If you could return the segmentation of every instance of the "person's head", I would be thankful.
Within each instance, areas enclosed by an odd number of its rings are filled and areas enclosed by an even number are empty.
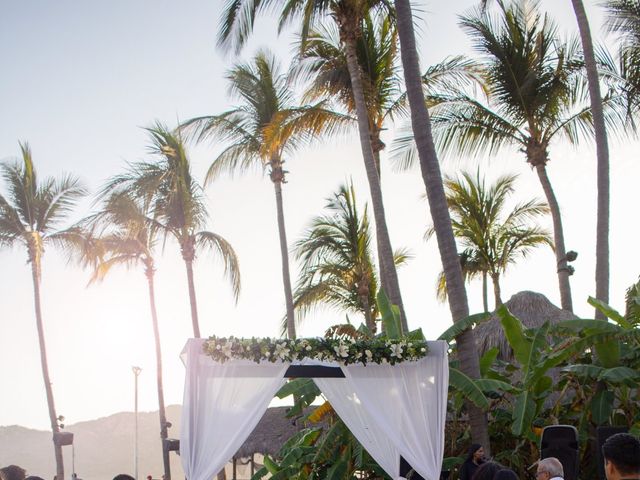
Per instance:
[[[135,478],[127,474],[118,474],[112,479],[115,480],[135,480]]]
[[[473,475],[472,480],[493,480],[495,474],[505,468],[499,463],[490,461],[481,464]]]
[[[24,480],[26,476],[26,470],[16,465],[10,465],[0,469],[0,477],[4,480]]]
[[[475,461],[476,463],[483,458],[484,454],[484,450],[481,444],[472,444],[469,448],[467,458],[465,459]]]
[[[554,477],[559,477],[564,478],[564,472],[562,464],[557,458],[553,457],[548,457],[538,461],[537,465],[536,480],[548,480]]]
[[[42,477],[36,476],[29,476],[24,480],[45,480]]]
[[[518,480],[518,476],[516,474],[513,470],[506,468],[504,468],[500,470],[494,475],[493,480]]]
[[[629,476],[640,477],[640,441],[632,435],[627,433],[618,433],[608,438],[604,443],[602,447],[602,451],[605,463],[605,473],[607,479],[616,479]]]

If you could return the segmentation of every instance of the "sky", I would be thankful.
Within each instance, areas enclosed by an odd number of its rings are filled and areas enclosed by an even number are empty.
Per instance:
[[[194,116],[220,113],[233,105],[227,94],[224,73],[236,60],[216,50],[215,39],[221,0],[89,1],[4,0],[0,5],[0,161],[18,159],[20,141],[29,141],[40,177],[76,174],[94,194],[107,177],[121,172],[127,162],[148,159],[146,127],[159,120],[171,126]],[[61,253],[50,246],[43,259],[42,302],[48,358],[57,410],[70,424],[133,409],[133,366],[140,366],[140,411],[157,410],[154,351],[145,278],[141,270],[116,270],[102,283],[86,287],[90,273],[68,263]],[[202,335],[278,336],[284,307],[274,195],[271,182],[259,173],[221,178],[205,190],[211,219],[207,228],[226,237],[241,260],[242,292],[236,304],[217,259],[203,255],[196,261],[195,276]],[[0,424],[47,429],[49,424],[39,358],[30,269],[23,249],[0,250],[0,383],[5,393],[0,398]],[[441,268],[435,240],[422,240],[430,220],[419,170],[396,173],[383,161],[382,179],[387,221],[394,248],[407,247],[414,256],[398,273],[410,329],[419,328],[432,340],[452,324],[448,307],[435,301],[435,280]],[[587,142],[576,148],[554,143],[548,170],[562,209],[567,248],[579,252],[572,283],[575,313],[586,318],[594,315],[585,300],[594,293],[596,193],[595,182],[595,147]],[[300,238],[312,217],[321,213],[327,197],[352,178],[361,204],[367,200],[368,192],[356,131],[344,138],[313,144],[287,159],[288,182],[284,187],[284,206],[289,244]],[[637,140],[611,140],[611,305],[622,309],[624,291],[640,274],[635,246],[639,226],[633,208],[640,171]],[[157,259],[156,292],[164,361],[165,403],[181,403],[184,371],[178,356],[191,332],[186,273],[176,245],[169,241]],[[472,54],[468,41],[457,25],[457,16],[476,3],[469,0],[446,2],[420,0],[419,43],[423,68],[453,54]],[[535,290],[559,305],[554,255],[549,249],[541,249],[509,269],[502,282],[504,301],[520,290]],[[543,196],[538,180],[519,153],[508,149],[496,157],[478,164],[489,179],[506,172],[519,174],[514,202]],[[290,35],[276,36],[273,22],[264,20],[241,55],[247,60],[257,49],[268,45],[285,64],[293,57]],[[319,336],[329,326],[344,321],[344,313],[323,310],[305,318],[298,336]],[[194,174],[200,181],[222,144],[189,146]],[[577,31],[569,1],[547,0],[541,2],[568,35]],[[452,174],[478,166],[474,159],[443,158],[442,172]],[[585,1],[596,38],[604,38],[597,1]],[[482,311],[479,282],[467,286],[471,312]],[[73,221],[91,212],[90,198],[79,206]],[[389,145],[393,139],[391,129],[383,140]],[[292,261],[294,279],[298,266]]]

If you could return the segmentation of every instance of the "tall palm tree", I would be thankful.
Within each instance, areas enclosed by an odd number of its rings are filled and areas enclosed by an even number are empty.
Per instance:
[[[463,91],[455,93],[434,108],[434,131],[438,145],[445,152],[453,151],[465,156],[476,156],[483,153],[493,154],[506,145],[514,145],[524,153],[527,161],[536,171],[551,210],[558,277],[562,308],[572,310],[571,292],[569,279],[572,269],[568,266],[559,204],[551,184],[546,167],[549,157],[549,146],[552,141],[561,137],[575,144],[582,138],[589,138],[592,131],[591,109],[586,103],[586,85],[583,75],[583,63],[576,41],[562,44],[557,38],[555,24],[546,16],[542,16],[530,3],[526,9],[516,1],[508,6],[499,3],[499,15],[494,17],[479,8],[460,19],[463,28],[468,31],[476,47],[484,56],[482,60],[486,73],[487,92],[486,101],[481,101]],[[613,110],[606,118],[609,123],[617,119]]]
[[[250,64],[238,64],[227,73],[230,93],[240,99],[238,106],[219,115],[194,118],[184,123],[181,128],[194,134],[199,141],[209,138],[229,141],[230,145],[214,160],[207,173],[205,183],[210,182],[222,172],[245,171],[257,165],[267,169],[275,191],[284,287],[287,315],[287,330],[289,338],[295,338],[295,319],[290,277],[289,256],[285,225],[282,188],[286,172],[283,167],[286,156],[290,156],[303,140],[323,130],[333,130],[348,122],[348,118],[327,110],[320,104],[303,107],[296,106],[285,75],[281,73],[275,58],[269,52],[259,51]]]
[[[169,453],[166,447],[168,432],[164,398],[162,364],[162,356],[155,295],[155,262],[154,255],[158,242],[158,234],[162,228],[145,212],[142,202],[125,193],[114,193],[105,198],[101,210],[86,220],[87,225],[92,233],[85,237],[83,256],[94,269],[91,282],[103,280],[113,267],[123,265],[127,267],[143,267],[147,283],[156,357],[156,378],[159,407],[160,437],[163,455],[164,479],[171,480]]]
[[[366,205],[362,214],[358,211],[353,184],[340,186],[337,192],[327,199],[326,209],[328,213],[314,218],[305,234],[295,245],[296,258],[302,261],[301,271],[295,293],[295,306],[299,313],[298,320],[315,307],[325,305],[342,311],[355,312],[363,315],[367,326],[371,332],[375,332],[377,315],[376,298],[378,280],[372,259],[371,244],[371,234]],[[397,266],[406,262],[408,255],[405,251],[399,251],[393,256]]]
[[[478,170],[475,175],[463,171],[460,176],[446,178],[445,185],[447,200],[451,214],[454,234],[460,242],[465,258],[474,260],[466,270],[471,273],[476,267],[493,280],[495,308],[502,304],[500,282],[500,277],[506,270],[509,265],[528,255],[533,248],[546,244],[552,246],[552,241],[548,232],[536,225],[531,225],[531,221],[550,212],[548,206],[543,202],[532,200],[518,204],[506,212],[507,207],[506,203],[513,191],[517,175],[501,175],[495,182],[488,186]],[[429,237],[435,232],[431,229],[427,233]]]
[[[459,322],[468,317],[469,311],[465,287],[446,201],[440,167],[433,141],[430,116],[425,103],[420,65],[416,45],[412,10],[409,0],[394,0],[404,77],[411,113],[411,122],[418,153],[419,161],[444,272],[446,278],[450,310],[453,322]],[[461,369],[470,378],[480,378],[479,361],[473,331],[467,329],[456,338]],[[472,438],[474,442],[482,444],[490,453],[490,443],[486,414],[471,402],[467,402]]]
[[[60,429],[56,412],[47,358],[40,294],[42,257],[47,245],[56,245],[66,247],[70,244],[71,237],[75,237],[78,233],[73,229],[59,229],[61,223],[68,217],[80,198],[87,193],[76,178],[68,176],[58,179],[51,178],[39,179],[33,161],[31,151],[27,143],[20,144],[22,155],[22,163],[2,163],[0,170],[6,186],[6,196],[0,195],[0,247],[11,247],[19,244],[27,250],[28,261],[31,265],[36,321],[40,352],[41,365],[53,438],[57,478],[64,479],[64,468],[61,444],[57,440]]]
[[[596,239],[596,262],[595,277],[596,297],[607,304],[609,300],[609,239],[610,217],[610,174],[608,141],[603,109],[602,95],[600,89],[600,82],[588,18],[582,0],[571,0],[579,29],[587,76],[591,109],[593,113],[593,119],[597,161],[597,216]],[[605,316],[599,309],[595,309],[596,318],[606,320]]]
[[[137,200],[142,201],[145,209],[149,209],[150,215],[165,236],[171,236],[175,238],[179,246],[186,268],[193,330],[195,338],[200,338],[200,332],[193,269],[198,250],[210,250],[218,254],[223,263],[225,276],[231,281],[234,296],[237,300],[240,288],[240,276],[236,254],[230,244],[219,234],[202,229],[206,224],[208,218],[201,187],[192,176],[190,164],[182,138],[157,121],[154,127],[146,129],[150,137],[149,151],[156,161],[131,163],[126,172],[111,178],[103,189],[102,195],[117,194],[127,194]]]
[[[353,95],[358,124],[359,138],[370,191],[379,248],[378,257],[385,276],[382,280],[383,287],[392,302],[400,307],[401,317],[406,320],[397,274],[393,260],[393,252],[386,223],[382,193],[371,141],[371,130],[369,125],[362,71],[357,59],[357,42],[362,32],[363,20],[374,9],[394,15],[389,3],[382,0],[285,0],[231,0],[227,5],[223,14],[219,34],[219,43],[224,47],[233,48],[237,51],[243,46],[252,30],[256,15],[273,8],[280,9],[280,28],[299,20],[300,26],[301,50],[306,48],[309,32],[319,25],[333,20],[338,27],[340,40],[344,46]]]

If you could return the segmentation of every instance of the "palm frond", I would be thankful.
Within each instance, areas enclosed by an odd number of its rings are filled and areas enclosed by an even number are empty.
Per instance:
[[[208,231],[200,231],[195,234],[196,246],[201,249],[210,250],[222,260],[224,268],[224,275],[228,278],[231,283],[234,297],[237,302],[241,287],[241,283],[239,267],[239,262],[235,252],[230,244],[221,235]]]

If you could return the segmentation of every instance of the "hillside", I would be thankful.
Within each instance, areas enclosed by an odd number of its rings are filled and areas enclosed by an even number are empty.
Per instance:
[[[117,472],[133,474],[134,466],[134,413],[124,412],[102,418],[66,426],[65,430],[74,433],[75,460],[75,470],[79,478],[86,480],[111,480]],[[34,430],[18,426],[0,427],[0,466],[15,464],[25,468],[29,474],[41,476],[47,480],[52,479],[55,473],[53,450],[50,432]],[[139,477],[143,479],[150,474],[155,478],[160,478],[163,472],[159,437],[158,412],[139,412]],[[177,405],[167,407],[167,419],[174,425],[170,430],[170,437],[179,437],[181,407]],[[171,452],[171,469],[174,480],[184,478],[179,456]],[[65,459],[65,471],[69,479],[72,472],[72,446],[63,447]]]

